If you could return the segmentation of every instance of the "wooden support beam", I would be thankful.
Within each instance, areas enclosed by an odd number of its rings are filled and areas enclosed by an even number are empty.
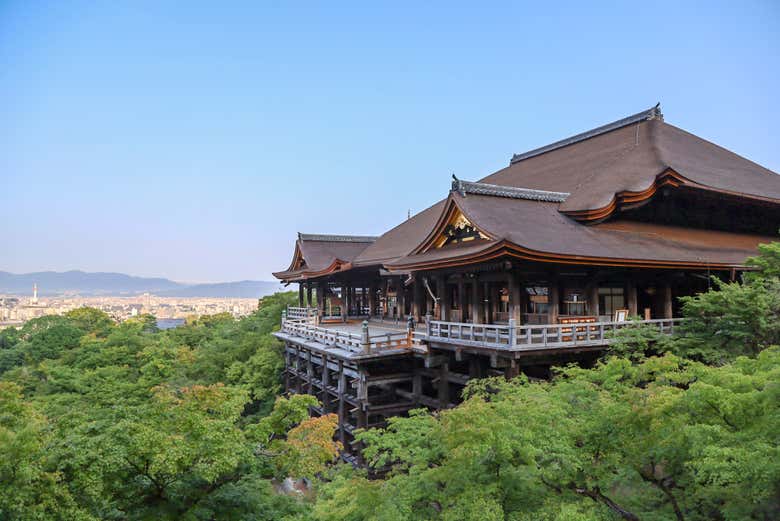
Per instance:
[[[449,364],[445,363],[439,367],[439,379],[437,387],[438,399],[440,408],[446,408],[450,402],[449,385]]]
[[[448,320],[449,314],[449,297],[446,291],[446,282],[443,275],[438,275],[435,280],[436,284],[436,295],[438,302],[439,320]]]
[[[552,324],[557,324],[559,315],[560,297],[559,282],[557,277],[554,277],[550,282],[548,299],[549,297],[549,322]]]
[[[600,314],[599,303],[599,286],[598,282],[594,280],[588,288],[588,304],[589,314],[595,316],[597,320]]]
[[[421,394],[417,399],[416,403],[435,409],[439,409],[439,401],[423,394]],[[396,394],[402,397],[409,399],[414,399],[414,394],[404,390],[400,389],[396,389]]]
[[[423,315],[423,295],[424,290],[422,281],[419,276],[415,277],[413,285],[413,296],[412,313],[416,322],[420,322]]]
[[[466,302],[466,298],[465,283],[462,275],[457,281],[458,302],[458,306],[460,313],[460,322],[466,322],[467,315]]]
[[[346,377],[343,370],[343,361],[338,361],[338,382],[337,386],[338,392],[338,408],[337,410],[339,427],[339,440],[344,447],[345,442],[345,433],[344,426],[346,422],[345,413],[345,401],[344,397],[346,390]]]
[[[478,324],[484,323],[484,302],[483,285],[476,276],[472,282],[471,286],[472,294],[472,309],[471,316],[473,323]]]
[[[511,360],[509,366],[505,370],[505,379],[509,380],[518,376],[520,371],[519,365],[516,360]]]
[[[424,364],[425,368],[430,368],[439,366],[442,364],[447,362],[449,356],[443,355],[427,355],[424,359]]]
[[[412,382],[412,396],[411,398],[415,404],[419,404],[422,393],[422,375],[420,370],[416,370],[413,377]],[[395,392],[398,392],[397,388]]]
[[[448,370],[446,376],[442,376],[441,371],[427,370],[422,370],[421,374],[430,378],[433,384],[441,381],[443,377],[449,382],[465,386],[470,379],[469,375]]]
[[[325,414],[329,413],[331,409],[330,397],[327,391],[327,387],[328,387],[330,383],[329,378],[329,370],[327,357],[323,355],[322,372],[321,382],[323,391],[322,396],[322,409]]]
[[[373,317],[376,313],[376,302],[377,290],[376,285],[372,283],[369,288],[369,295],[368,299],[369,315]]]
[[[515,319],[516,326],[522,324],[522,310],[521,297],[522,285],[516,272],[513,271],[508,274],[508,280],[507,280],[509,295],[509,319]]]
[[[638,314],[637,293],[637,289],[636,284],[633,280],[629,280],[627,284],[627,303],[629,314],[629,316],[635,316]]]
[[[406,316],[406,289],[404,285],[404,277],[398,277],[397,298],[397,318],[402,319]]]
[[[312,307],[313,303],[312,298],[312,286],[311,282],[307,282],[306,285],[306,303],[307,307]]]
[[[673,318],[673,303],[672,290],[671,285],[667,283],[663,287],[663,318],[669,319]]]
[[[302,283],[298,283],[298,303],[299,307],[304,307],[304,284]]]
[[[397,373],[393,374],[369,376],[365,378],[366,384],[370,386],[378,386],[390,384],[392,383],[407,382],[411,380],[413,375],[410,371],[405,373]]]

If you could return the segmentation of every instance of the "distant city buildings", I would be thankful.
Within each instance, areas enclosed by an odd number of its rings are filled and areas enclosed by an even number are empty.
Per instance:
[[[32,296],[16,295],[0,295],[0,328],[22,325],[26,321],[46,315],[61,315],[71,310],[83,307],[93,307],[105,312],[117,321],[121,321],[143,314],[150,314],[159,319],[182,319],[191,316],[210,315],[220,313],[230,313],[236,318],[250,314],[257,309],[258,300],[251,298],[212,298],[190,297],[159,297],[148,293],[138,296],[119,297],[97,296],[62,296],[39,298],[37,283],[32,288]]]

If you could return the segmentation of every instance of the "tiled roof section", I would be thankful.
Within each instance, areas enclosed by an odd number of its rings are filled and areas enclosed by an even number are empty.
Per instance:
[[[339,242],[362,243],[373,243],[379,237],[373,236],[362,236],[340,235],[331,235],[309,234],[298,233],[298,238],[303,241]]]
[[[553,143],[521,154],[514,154],[509,164],[514,164],[523,160],[583,141],[591,138],[638,122],[656,119],[664,120],[660,107],[660,102],[657,105],[649,109],[605,125],[587,131]]]
[[[419,254],[411,254],[401,259],[386,263],[393,270],[413,270],[436,269],[448,263],[457,263],[465,257],[477,257],[507,245],[509,249],[516,247],[528,253],[526,259],[604,265],[680,265],[742,267],[746,258],[756,254],[758,244],[771,242],[774,237],[690,228],[652,223],[616,220],[587,227],[561,214],[558,204],[553,203],[475,195],[465,197],[453,192],[452,199],[462,212],[495,240],[475,242],[466,246],[451,248],[434,248]]]
[[[468,194],[482,195],[507,198],[531,200],[547,202],[564,202],[570,194],[565,192],[557,192],[524,188],[505,186],[486,183],[472,182],[465,181],[454,178],[452,185],[452,190],[457,192],[464,196]]]

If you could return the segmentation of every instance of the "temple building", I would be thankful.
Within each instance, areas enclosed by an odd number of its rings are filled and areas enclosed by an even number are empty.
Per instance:
[[[468,379],[494,375],[548,377],[550,366],[575,361],[588,364],[608,345],[610,331],[633,324],[632,316],[669,334],[681,314],[678,298],[708,289],[712,276],[736,281],[759,244],[776,240],[780,224],[780,175],[664,121],[659,105],[648,110],[511,158],[508,166],[476,182],[452,177],[440,201],[378,237],[298,234],[290,267],[274,275],[285,283],[298,283],[299,307],[289,309],[277,337],[286,342],[286,391],[314,393],[321,401],[321,412],[337,412],[340,420],[339,434],[350,454],[360,454],[350,437],[354,428],[382,425],[386,418],[420,406],[443,409],[457,402]]]

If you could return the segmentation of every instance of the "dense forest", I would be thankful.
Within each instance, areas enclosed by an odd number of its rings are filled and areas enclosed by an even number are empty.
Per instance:
[[[0,333],[0,520],[452,520],[772,520],[780,515],[780,243],[764,246],[742,284],[713,281],[712,291],[683,301],[685,321],[676,337],[666,338],[640,327],[623,330],[595,367],[561,367],[549,382],[495,378],[470,382],[458,407],[437,413],[420,409],[391,421],[387,428],[360,433],[370,469],[356,469],[339,461],[334,417],[308,418],[312,396],[281,397],[282,345],[269,334],[277,327],[282,309],[294,301],[291,293],[263,298],[254,314],[237,321],[228,315],[201,317],[173,330],[158,331],[153,317],[144,316],[117,324],[100,311],[83,307],[64,316],[46,316]],[[308,488],[301,492],[283,488],[285,477],[307,478]]]

